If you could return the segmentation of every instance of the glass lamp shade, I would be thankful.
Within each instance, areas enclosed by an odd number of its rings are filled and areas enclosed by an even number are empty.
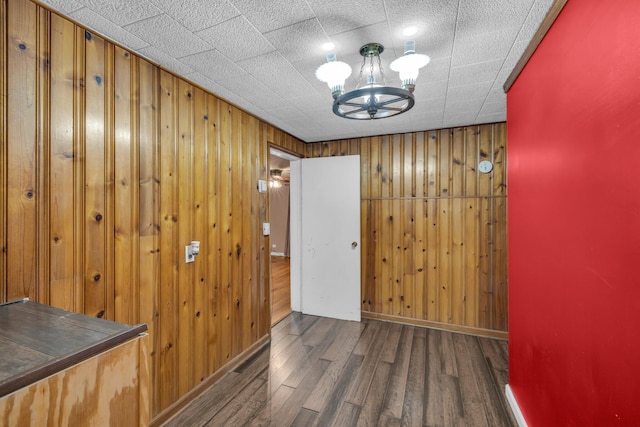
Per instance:
[[[426,55],[413,53],[408,53],[390,63],[390,68],[394,71],[398,72],[403,85],[405,87],[409,86],[409,90],[413,91],[419,72],[419,69],[430,63],[430,57]]]
[[[320,66],[316,71],[316,78],[321,81],[327,83],[332,92],[333,97],[336,98],[344,92],[344,84],[346,79],[351,75],[352,69],[348,64],[340,61],[331,61]]]

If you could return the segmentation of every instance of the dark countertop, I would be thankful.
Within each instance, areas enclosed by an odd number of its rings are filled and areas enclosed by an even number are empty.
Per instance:
[[[67,368],[125,342],[147,330],[146,324],[131,326],[87,316],[24,300],[21,300],[0,305],[0,397],[6,395]]]

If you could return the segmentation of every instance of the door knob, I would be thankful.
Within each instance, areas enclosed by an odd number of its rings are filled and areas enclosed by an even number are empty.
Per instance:
[[[357,242],[353,241],[355,242],[352,242],[351,246],[353,247],[351,248],[356,248],[358,246]]]

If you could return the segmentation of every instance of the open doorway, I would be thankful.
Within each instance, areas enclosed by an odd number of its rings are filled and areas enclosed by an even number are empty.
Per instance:
[[[291,252],[290,185],[291,170],[290,162],[299,158],[285,152],[271,148],[269,158],[269,218],[271,226],[270,235],[271,275],[271,325],[275,324],[291,313]]]

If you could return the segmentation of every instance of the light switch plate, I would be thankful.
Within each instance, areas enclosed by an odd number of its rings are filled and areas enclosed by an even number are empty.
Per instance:
[[[263,223],[263,235],[266,236],[270,235],[270,223]]]
[[[258,183],[258,189],[260,193],[266,193],[268,188],[267,185],[267,181],[265,180],[259,180]]]

